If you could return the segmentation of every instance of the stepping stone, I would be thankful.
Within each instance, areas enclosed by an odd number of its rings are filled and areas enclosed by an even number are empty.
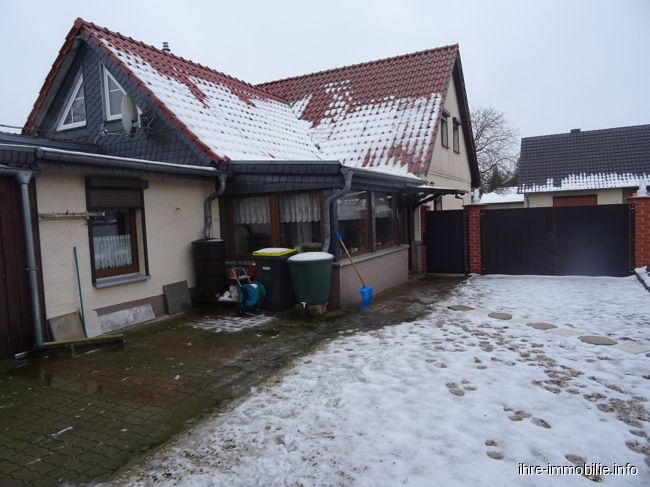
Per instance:
[[[636,354],[650,352],[650,347],[631,342],[620,342],[612,347],[629,353]]]
[[[615,345],[617,342],[608,338],[599,336],[590,336],[580,336],[579,339],[584,342],[595,345],[604,345],[608,346]]]
[[[461,305],[453,305],[447,306],[447,308],[456,311],[467,311],[474,310],[474,308],[472,307],[460,304]]]
[[[488,316],[495,319],[504,320],[510,320],[512,317],[512,315],[508,313],[498,312],[492,312],[488,314]]]
[[[549,329],[548,332],[554,334],[561,336],[568,337],[570,337],[580,335],[580,332],[579,332],[575,330],[563,328],[556,328],[552,329]]]
[[[552,324],[547,323],[543,323],[539,322],[541,323],[528,323],[527,326],[531,327],[538,330],[548,330],[552,329],[557,328],[557,326]]]

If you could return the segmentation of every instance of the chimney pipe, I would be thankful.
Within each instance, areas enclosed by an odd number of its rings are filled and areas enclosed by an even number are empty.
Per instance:
[[[163,45],[162,50],[167,53],[170,53],[171,51],[170,47],[169,46],[169,42],[167,41],[163,41]]]

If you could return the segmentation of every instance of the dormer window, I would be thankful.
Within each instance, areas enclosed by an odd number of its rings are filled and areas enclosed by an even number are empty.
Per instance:
[[[82,73],[80,72],[75,82],[69,98],[64,107],[63,113],[57,130],[65,130],[85,126],[86,122],[86,116],[83,77]]]
[[[106,120],[109,121],[120,119],[121,115],[121,108],[122,100],[126,92],[120,85],[110,72],[104,67],[102,68],[103,74],[103,83],[105,116]]]

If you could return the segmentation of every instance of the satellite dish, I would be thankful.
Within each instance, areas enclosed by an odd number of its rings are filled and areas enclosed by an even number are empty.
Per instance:
[[[139,118],[138,109],[132,97],[128,95],[124,95],[121,105],[122,120],[122,124],[125,132],[130,135],[135,134],[140,125]]]

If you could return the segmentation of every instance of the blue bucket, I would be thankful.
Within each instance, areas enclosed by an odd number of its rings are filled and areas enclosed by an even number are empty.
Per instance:
[[[359,289],[361,294],[361,303],[360,307],[362,310],[365,309],[371,304],[373,296],[373,288],[369,286],[364,286]]]

